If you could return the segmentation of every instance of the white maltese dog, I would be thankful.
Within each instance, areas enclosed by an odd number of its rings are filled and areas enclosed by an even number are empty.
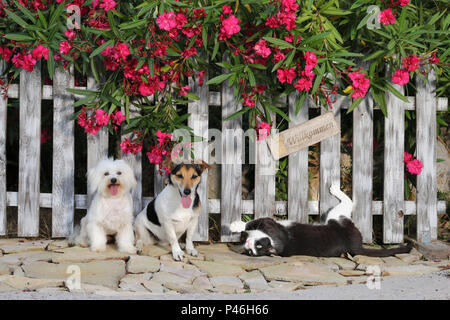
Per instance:
[[[131,190],[136,186],[136,182],[132,168],[124,160],[114,160],[110,158],[99,162],[96,167],[89,169],[88,174],[88,194],[92,196],[92,200],[88,208],[86,216],[81,221],[80,226],[76,229],[69,239],[69,243],[86,247],[89,246],[92,251],[100,252],[106,250],[107,236],[111,235],[115,236],[115,240],[119,251],[133,254],[137,253],[134,244],[133,217],[133,203],[131,194]]]

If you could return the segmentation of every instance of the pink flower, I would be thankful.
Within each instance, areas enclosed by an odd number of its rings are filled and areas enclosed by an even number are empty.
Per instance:
[[[256,130],[257,128],[257,141],[261,141],[265,139],[269,136],[271,126],[270,124],[263,121],[262,121],[257,125]]]
[[[97,109],[95,114],[96,124],[99,126],[104,126],[108,124],[109,120],[110,117],[108,113],[107,113],[102,109]]]
[[[306,61],[306,65],[310,67],[312,70],[317,64],[317,56],[313,53],[315,52],[310,52],[306,51],[304,55],[304,57]]]
[[[413,161],[413,157],[412,154],[407,153],[409,152],[404,152],[404,162],[405,164],[411,161],[412,159]]]
[[[127,56],[131,55],[130,54],[129,48],[127,44],[119,42],[116,46],[116,50],[118,55],[122,60],[126,60]]]
[[[122,114],[121,111],[117,111],[111,115],[111,117],[112,123],[118,126],[120,126],[122,122],[126,119],[125,115]]]
[[[172,140],[172,135],[168,133],[161,132],[161,130],[158,130],[155,135],[157,136],[159,142],[159,146],[163,146],[164,144],[165,143]]]
[[[228,6],[224,5],[222,8],[224,14],[228,15],[232,14],[232,11],[230,6]]]
[[[76,33],[72,30],[66,30],[68,31],[64,31],[66,32],[64,33],[66,37],[70,40],[73,40],[75,37]]]
[[[285,55],[280,51],[279,51],[275,53],[274,56],[274,62],[277,63],[285,58]]]
[[[417,159],[416,159],[409,161],[407,164],[407,170],[412,174],[418,175],[420,174],[423,167],[423,163],[419,160]]]
[[[233,34],[239,33],[241,29],[239,25],[240,21],[233,15],[230,15],[230,16],[222,21],[222,25],[220,29],[219,38],[219,40],[222,40],[230,38]]]
[[[281,68],[277,70],[277,74],[278,80],[282,83],[286,82],[290,84],[295,78],[297,74],[296,73],[294,70],[294,67],[292,67],[288,69],[281,69]]]
[[[155,146],[153,146],[151,152],[147,152],[147,154],[146,154],[148,158],[150,163],[155,164],[160,164],[162,161],[162,153],[160,149]]]
[[[392,82],[401,86],[407,84],[409,81],[409,73],[407,70],[401,69],[397,69],[399,70],[396,70],[392,77]]]
[[[12,52],[9,48],[5,47],[0,47],[0,52],[1,58],[7,61],[9,61],[11,58]]]
[[[353,90],[352,98],[356,99],[365,97],[370,85],[370,82],[368,78],[365,78],[365,74],[364,73],[360,73],[359,70],[358,71],[352,72],[348,74],[349,77],[352,81],[352,85],[354,92]]]
[[[299,91],[305,91],[305,92],[309,91],[312,87],[312,80],[311,80],[307,78],[300,78],[293,86]]]
[[[264,58],[267,58],[271,53],[271,52],[270,48],[267,47],[267,44],[265,40],[259,40],[255,45],[254,47],[255,53],[259,55]]]
[[[394,24],[396,20],[391,8],[389,8],[380,12],[378,16],[378,22],[382,22],[385,26],[386,25]]]
[[[39,60],[40,60],[43,56],[45,60],[47,60],[49,56],[49,49],[45,47],[40,44],[34,49],[33,48],[32,54],[34,59]]]
[[[406,58],[402,59],[402,67],[408,71],[411,72],[416,70],[419,66],[420,61],[418,57],[413,55],[411,55]]]
[[[154,94],[156,90],[155,87],[150,84],[148,84],[144,82],[141,82],[138,89],[139,93],[143,96],[149,96]]]
[[[404,6],[409,5],[409,0],[400,0],[399,3],[399,5],[403,7]]]
[[[100,8],[102,8],[106,11],[108,11],[112,9],[114,9],[117,4],[115,1],[111,0],[102,0],[102,4],[100,4]]]
[[[440,58],[436,56],[436,52],[435,51],[429,59],[430,63],[435,64],[439,63],[440,62]]]
[[[184,58],[187,58],[197,54],[197,49],[194,47],[190,47],[192,48],[188,48],[184,50],[181,54]]]
[[[293,11],[295,12],[298,8],[298,5],[296,0],[281,0],[281,6],[284,7],[284,11],[286,12]]]
[[[188,92],[190,89],[191,88],[187,85],[185,86],[180,88],[179,91],[180,96],[186,96]]]
[[[64,41],[60,43],[60,53],[65,55],[69,53],[70,49],[72,48],[71,44],[67,41]]]
[[[129,140],[131,139],[125,138],[120,144],[122,152],[126,154],[130,153],[135,154],[139,154],[137,153],[141,152],[143,146],[142,141],[137,142],[133,142]]]
[[[174,12],[169,12],[161,15],[156,19],[156,23],[158,24],[159,28],[164,30],[169,31],[172,29],[177,27],[177,23]]]

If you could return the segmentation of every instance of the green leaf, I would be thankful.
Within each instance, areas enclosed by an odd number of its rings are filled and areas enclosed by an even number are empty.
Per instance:
[[[120,24],[119,27],[120,30],[126,30],[131,29],[138,28],[147,24],[148,22],[148,20],[146,19],[142,19],[144,20],[141,20],[125,23]]]
[[[242,115],[247,112],[250,108],[248,107],[246,107],[238,111],[226,118],[223,120],[226,121],[231,120]]]
[[[229,73],[227,74],[223,74],[215,77],[209,80],[206,84],[209,85],[215,84],[219,84],[231,77],[234,73]]]
[[[25,29],[27,29],[27,27],[29,27],[28,23],[27,23],[21,18],[11,11],[7,10],[4,10],[11,19],[19,25]]]
[[[409,101],[405,96],[396,89],[388,82],[386,80],[385,86],[386,84],[386,88],[390,91],[398,98],[403,101],[408,103]]]
[[[280,49],[290,48],[293,49],[294,47],[292,44],[286,41],[279,39],[266,36],[267,37],[263,37],[263,39],[275,45],[280,47]]]
[[[35,39],[29,36],[30,35],[22,34],[15,33],[5,34],[5,38],[16,41],[30,41]]]
[[[114,44],[114,40],[110,40],[104,43],[93,51],[90,55],[89,58],[92,58],[99,54],[103,51],[109,46],[113,46]]]
[[[355,100],[354,99],[351,105],[348,109],[347,114],[348,114],[354,110],[363,100],[364,99],[360,97]]]

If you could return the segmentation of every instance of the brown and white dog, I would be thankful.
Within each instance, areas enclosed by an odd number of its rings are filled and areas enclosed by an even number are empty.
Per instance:
[[[163,244],[170,244],[174,260],[183,260],[184,254],[177,240],[186,232],[186,251],[188,255],[195,256],[199,255],[194,247],[192,239],[198,224],[198,217],[201,210],[201,204],[199,196],[197,192],[197,187],[201,181],[201,176],[204,171],[211,167],[203,161],[201,164],[190,163],[170,164],[170,170],[169,181],[167,185],[160,194],[147,205],[137,216],[134,223],[134,227],[136,239],[136,246],[139,250],[144,246],[158,243]]]

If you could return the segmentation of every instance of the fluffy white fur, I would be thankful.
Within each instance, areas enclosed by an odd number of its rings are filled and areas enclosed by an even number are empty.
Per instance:
[[[79,231],[74,233],[68,241],[74,244],[86,247],[89,246],[92,251],[100,252],[106,250],[107,236],[111,235],[115,236],[115,240],[119,251],[133,254],[137,253],[134,244],[133,219],[133,203],[131,195],[131,191],[136,185],[136,180],[132,168],[123,160],[114,160],[110,158],[100,161],[96,167],[89,169],[88,174],[88,192],[92,199],[86,215],[81,221]],[[118,191],[113,191],[114,187]]]

